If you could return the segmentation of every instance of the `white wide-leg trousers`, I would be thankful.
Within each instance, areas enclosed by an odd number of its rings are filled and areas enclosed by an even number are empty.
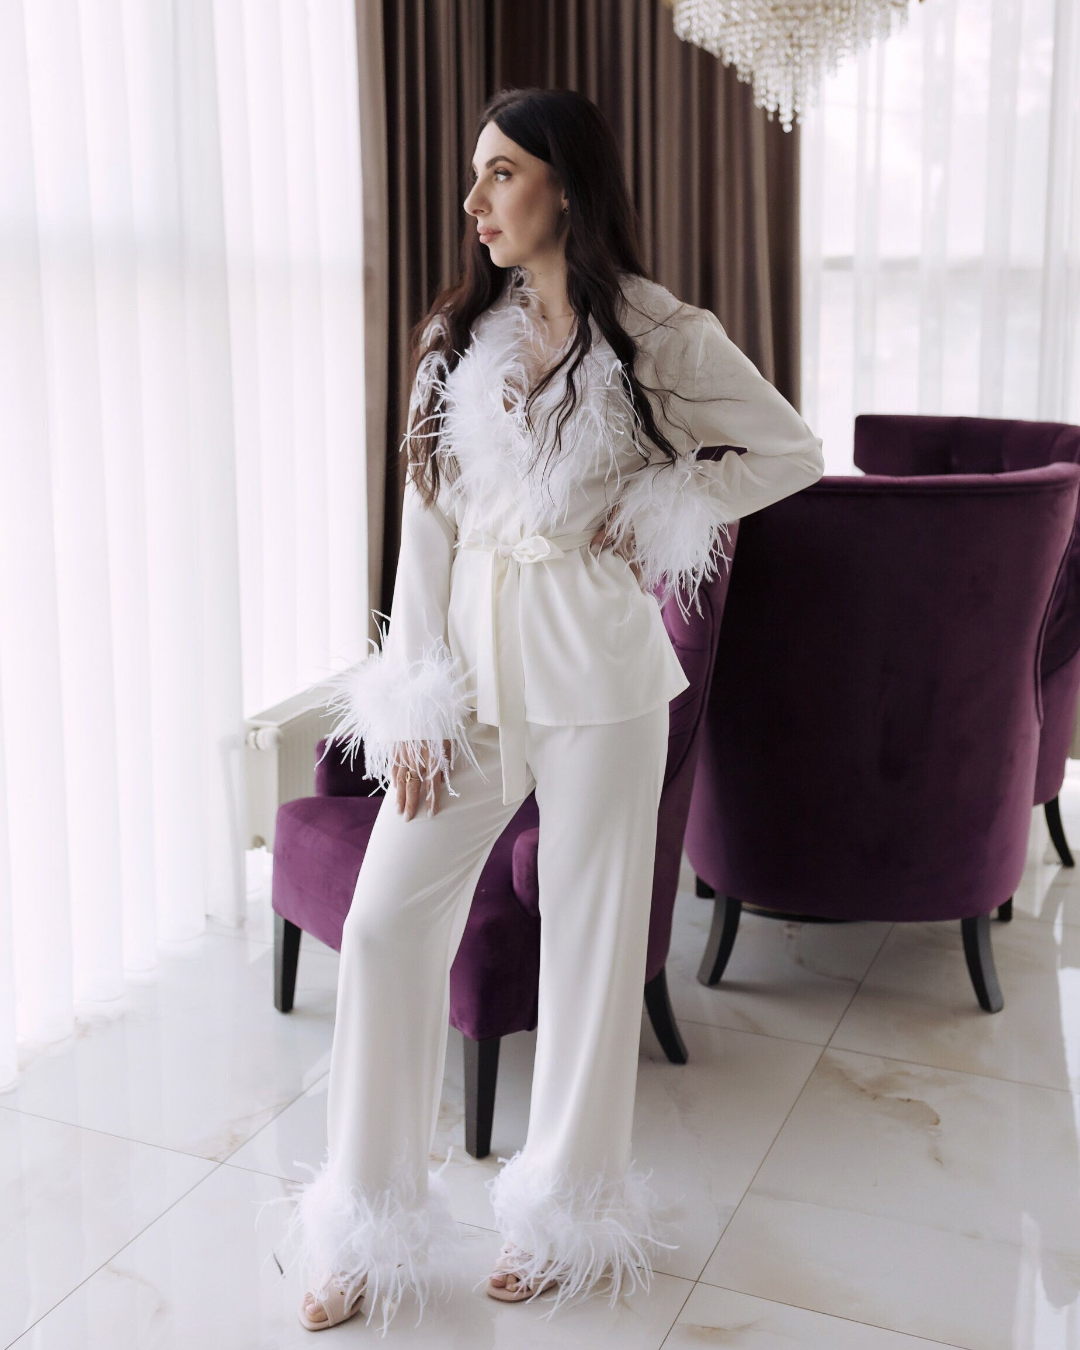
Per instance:
[[[538,865],[541,930],[537,1036],[527,1139],[488,1183],[497,1228],[521,1253],[524,1280],[546,1273],[560,1281],[552,1309],[608,1280],[613,1303],[627,1273],[649,1287],[651,1248],[664,1246],[669,1213],[631,1161],[631,1137],[659,802],[667,755],[669,715],[667,705],[634,719],[603,725],[554,726],[526,723],[527,792],[535,788],[541,818]],[[374,825],[343,932],[328,1094],[328,1148],[321,1169],[298,1196],[289,1231],[298,1238],[305,1287],[318,1291],[333,1274],[367,1281],[367,1321],[381,1301],[384,1332],[404,1290],[411,1288],[422,1309],[436,1282],[448,1289],[461,1249],[442,1175],[428,1169],[440,1102],[448,1034],[449,976],[483,865],[520,802],[504,806],[497,728],[473,721],[469,740],[481,771],[460,755],[450,778],[457,796],[439,787],[439,811],[431,818],[423,804],[408,822],[387,794]]]

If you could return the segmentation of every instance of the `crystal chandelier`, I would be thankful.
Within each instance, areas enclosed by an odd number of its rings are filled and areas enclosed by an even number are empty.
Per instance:
[[[662,0],[672,11],[675,35],[720,57],[725,66],[734,64],[738,80],[752,83],[754,105],[767,108],[769,121],[778,110],[784,130],[789,131],[807,105],[808,95],[814,99],[824,73],[833,74],[842,60],[878,39],[885,39],[908,22],[908,0]]]

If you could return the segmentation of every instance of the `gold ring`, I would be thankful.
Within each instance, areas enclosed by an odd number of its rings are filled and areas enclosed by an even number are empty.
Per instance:
[[[406,784],[410,783],[412,779],[412,774],[410,770],[406,768],[406,775],[405,780]]]

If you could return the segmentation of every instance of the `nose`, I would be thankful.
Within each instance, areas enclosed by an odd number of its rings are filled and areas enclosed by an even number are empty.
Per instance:
[[[479,184],[475,184],[466,197],[463,204],[464,209],[469,215],[478,215],[477,206],[482,204],[482,197],[478,192]]]

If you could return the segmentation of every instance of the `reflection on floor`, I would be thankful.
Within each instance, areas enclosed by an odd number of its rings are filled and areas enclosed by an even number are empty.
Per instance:
[[[695,897],[689,872],[678,901],[668,980],[691,1062],[670,1066],[643,1017],[634,1155],[663,1193],[682,1197],[686,1213],[679,1249],[663,1254],[651,1292],[629,1295],[614,1311],[600,1298],[542,1320],[544,1305],[499,1304],[475,1288],[500,1249],[483,1183],[524,1138],[534,1036],[520,1034],[504,1043],[491,1156],[480,1163],[464,1154],[460,1036],[452,1030],[436,1161],[444,1159],[468,1259],[452,1301],[434,1305],[418,1328],[404,1303],[386,1338],[401,1346],[572,1347],[667,1350],[716,1345],[751,1350],[915,1350],[943,1344],[977,1350],[1079,1350],[1080,1314],[1080,876],[1054,864],[1041,812],[1033,813],[1030,858],[1011,924],[993,924],[993,944],[1006,1007],[994,1016],[979,1011],[964,963],[959,924],[797,925],[746,913],[721,988],[708,991],[694,980],[709,924],[709,903]],[[305,937],[294,1013],[283,1017],[272,1008],[272,921],[263,885],[242,932],[220,927],[162,954],[157,978],[135,985],[115,1015],[84,1017],[73,1040],[30,1058],[18,1087],[0,1097],[0,1345],[39,1350],[260,1349],[310,1343],[294,1312],[301,1291],[273,1258],[285,1207],[259,1203],[285,1194],[322,1155],[338,956]],[[1067,833],[1080,850],[1080,763],[1072,762],[1061,800]],[[359,1317],[334,1334],[344,1344],[379,1334]]]

